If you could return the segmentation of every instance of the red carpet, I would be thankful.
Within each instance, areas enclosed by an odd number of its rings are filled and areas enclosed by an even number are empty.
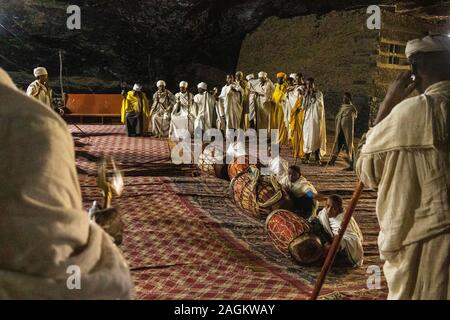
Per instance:
[[[113,205],[119,208],[124,215],[126,227],[122,249],[129,263],[136,286],[136,298],[141,299],[308,299],[320,267],[301,267],[279,254],[270,241],[261,222],[252,220],[237,209],[229,195],[228,183],[214,178],[202,177],[192,178],[192,168],[171,165],[167,141],[153,138],[127,138],[121,126],[84,125],[80,128],[90,136],[86,138],[73,127],[71,129],[76,139],[77,165],[80,176],[80,182],[86,207],[100,195],[95,179],[95,162],[101,154],[112,155],[125,172],[125,190],[122,196],[113,200]],[[327,280],[321,296],[326,299],[383,299],[387,296],[384,280],[380,290],[368,290],[366,269],[370,265],[381,266],[376,247],[377,226],[374,211],[375,193],[365,192],[356,216],[365,237],[366,258],[364,266],[359,269],[334,268]],[[339,193],[348,199],[355,182],[354,174],[340,172],[338,168],[329,169],[304,167],[304,174],[324,193]]]

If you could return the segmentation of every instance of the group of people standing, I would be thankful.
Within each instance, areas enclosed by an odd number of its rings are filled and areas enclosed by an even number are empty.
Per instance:
[[[127,93],[123,91],[122,122],[126,124],[128,136],[150,135],[162,138],[178,139],[214,128],[224,131],[240,129],[246,130],[252,128],[258,131],[265,129],[269,138],[272,130],[277,130],[276,139],[280,145],[292,145],[295,158],[302,159],[303,163],[309,163],[313,154],[315,163],[322,165],[322,158],[326,152],[326,120],[323,93],[316,89],[314,78],[310,78],[305,81],[302,74],[293,73],[288,76],[283,71],[276,74],[276,84],[270,80],[266,72],[260,71],[256,79],[252,73],[244,77],[244,72],[239,71],[234,74],[227,74],[225,84],[220,91],[216,86],[209,92],[207,83],[202,82],[197,85],[198,94],[189,93],[187,81],[180,81],[179,90],[175,95],[167,89],[165,81],[161,80],[157,82],[157,90],[153,97],[151,105],[139,82]],[[332,157],[328,165],[334,165],[338,155],[342,148],[346,149],[349,161],[349,169],[353,168],[353,144],[354,122],[358,112],[352,102],[351,93],[345,93],[342,106],[336,118],[336,136]]]

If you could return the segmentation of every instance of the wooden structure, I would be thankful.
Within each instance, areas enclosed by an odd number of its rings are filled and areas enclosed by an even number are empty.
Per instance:
[[[89,122],[98,122],[105,123],[105,119],[108,119],[107,123],[112,123],[120,122],[121,109],[123,97],[119,94],[66,94],[66,108],[68,111],[64,117],[69,117],[71,121],[84,123],[89,119]]]

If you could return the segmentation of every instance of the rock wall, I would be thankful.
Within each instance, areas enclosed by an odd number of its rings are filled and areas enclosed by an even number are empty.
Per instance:
[[[420,36],[424,31],[443,27],[425,23],[423,20],[386,11],[382,11],[382,30],[369,30],[366,25],[367,16],[365,9],[345,11],[334,11],[324,15],[310,15],[286,19],[271,17],[264,21],[256,30],[244,38],[237,68],[247,73],[256,73],[261,70],[267,71],[273,79],[278,71],[302,73],[306,78],[314,77],[319,90],[324,92],[327,117],[331,125],[342,100],[342,96],[345,91],[351,92],[359,111],[356,127],[358,135],[366,131],[374,114],[377,110],[377,105],[383,98],[388,86],[400,70],[377,68],[381,36],[403,41]]]

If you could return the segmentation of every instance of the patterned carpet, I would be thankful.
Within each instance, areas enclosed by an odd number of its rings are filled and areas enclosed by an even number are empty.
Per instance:
[[[96,185],[96,161],[103,154],[111,155],[119,163],[125,174],[125,189],[122,197],[113,199],[113,204],[123,213],[126,225],[122,250],[129,263],[134,281],[137,299],[308,299],[321,266],[301,267],[279,253],[269,240],[262,222],[254,221],[236,208],[229,194],[229,182],[193,174],[196,168],[171,165],[168,140],[152,138],[127,138],[122,126],[106,125],[84,125],[79,127],[89,136],[84,136],[76,127],[70,126],[75,140],[77,164],[85,207],[89,207],[93,200],[99,199],[100,192]],[[374,211],[376,194],[365,190],[355,215],[365,237],[365,264],[361,269],[333,268],[322,291],[321,299],[385,299],[387,290],[383,279],[381,289],[367,290],[367,267],[371,265],[382,266],[378,258],[376,239],[378,228]],[[323,194],[338,193],[348,201],[356,181],[354,174],[341,171],[343,163],[339,162],[336,168],[302,167],[303,173]],[[287,150],[282,150],[282,155],[290,160]]]

